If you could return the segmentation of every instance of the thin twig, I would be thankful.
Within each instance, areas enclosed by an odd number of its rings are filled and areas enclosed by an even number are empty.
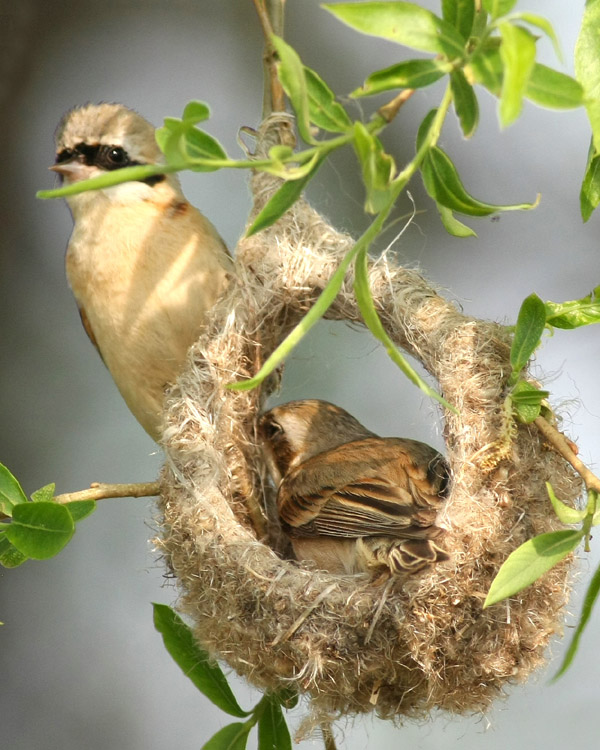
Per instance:
[[[283,36],[284,4],[285,0],[252,0],[259,18],[265,40],[265,47],[263,55],[264,74],[263,119],[273,112],[285,112],[285,99],[284,92],[278,77],[276,68],[277,56],[272,41],[272,35]]]
[[[324,750],[337,750],[337,749],[331,723],[321,723],[321,729],[323,736]]]
[[[55,496],[54,501],[63,504],[75,501],[88,500],[97,500],[110,498],[131,497],[135,498],[156,496],[160,494],[160,486],[158,482],[149,482],[145,483],[129,483],[115,484],[93,483],[88,489],[70,493],[66,493]]]
[[[403,105],[407,101],[412,97],[415,92],[415,89],[406,89],[401,92],[389,102],[381,107],[377,110],[378,114],[389,124],[396,116],[399,110]]]
[[[542,416],[536,418],[534,423],[543,436],[552,446],[575,470],[582,477],[587,489],[600,493],[600,480],[577,456],[570,446],[568,441],[562,433]]]

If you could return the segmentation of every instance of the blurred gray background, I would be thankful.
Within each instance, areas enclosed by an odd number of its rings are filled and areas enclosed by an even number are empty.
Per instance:
[[[237,127],[257,124],[260,115],[262,40],[250,0],[20,0],[19,4],[0,3],[0,113],[2,133],[0,296],[1,329],[0,458],[21,480],[27,493],[53,480],[61,493],[86,487],[92,481],[147,481],[155,478],[162,462],[160,452],[130,415],[84,333],[64,277],[63,257],[72,224],[64,201],[36,201],[35,190],[52,186],[53,131],[64,110],[87,101],[122,101],[159,126],[164,116],[178,116],[189,98],[205,99],[214,111],[208,128],[235,155]],[[173,602],[177,596],[152,547],[154,507],[151,500],[104,500],[58,559],[0,572],[0,705],[2,745],[13,750],[198,748],[228,720],[188,683],[167,655],[152,624],[150,601]],[[470,143],[463,142],[452,114],[441,140],[458,165],[469,190],[486,201],[509,203],[543,198],[537,210],[470,222],[479,238],[461,242],[446,235],[418,179],[409,188],[420,212],[395,247],[401,262],[417,267],[473,315],[514,322],[522,299],[534,290],[544,299],[559,301],[580,297],[600,282],[598,215],[582,225],[577,197],[590,136],[583,112],[553,113],[527,105],[519,123],[500,133],[493,99],[483,92],[480,130]],[[339,726],[340,746],[352,750],[373,747],[451,748],[491,750],[508,747],[559,748],[570,742],[595,748],[600,727],[595,710],[600,654],[596,647],[600,610],[594,617],[573,669],[555,685],[547,683],[566,644],[557,639],[550,669],[510,693],[486,715],[456,719],[440,714],[424,725],[407,724],[401,728],[368,717]],[[323,324],[289,361],[280,400],[317,396],[340,403],[381,434],[412,436],[442,447],[436,408],[400,376],[371,338],[340,325]],[[600,356],[600,327],[557,333],[538,354],[537,365],[564,416],[567,432],[579,442],[583,460],[600,465],[600,398],[597,385]],[[319,70],[338,93],[354,90],[371,70],[390,65],[405,53],[389,43],[354,34],[321,9],[315,0],[288,0],[287,37],[309,66]],[[232,247],[242,230],[250,201],[243,173],[183,176],[187,196],[209,216]],[[323,170],[308,196],[340,228],[357,234],[365,224],[353,157],[348,153]],[[439,99],[440,89],[417,93],[385,135],[385,143],[400,163],[411,156],[417,122]],[[517,7],[547,15],[561,36],[566,72],[572,72],[572,53],[584,1],[528,0]],[[600,555],[597,543],[590,560],[583,558],[570,611],[578,613],[582,592]],[[543,62],[560,67],[547,40],[539,41]],[[258,697],[239,680],[236,687],[244,706]],[[396,219],[412,211],[407,198],[399,206]],[[292,715],[292,725],[298,725],[301,709]],[[316,739],[300,747],[321,746]]]

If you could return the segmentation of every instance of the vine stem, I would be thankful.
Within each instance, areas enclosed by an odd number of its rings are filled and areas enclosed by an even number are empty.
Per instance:
[[[582,478],[588,491],[592,490],[600,494],[600,480],[577,456],[562,433],[542,416],[540,416],[535,419],[534,423],[542,435],[552,446],[575,470]]]

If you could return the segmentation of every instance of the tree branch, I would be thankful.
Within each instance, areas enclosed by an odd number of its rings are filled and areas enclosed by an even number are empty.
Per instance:
[[[588,491],[591,490],[600,493],[600,480],[577,456],[569,444],[569,442],[561,432],[543,417],[540,416],[536,418],[534,423],[543,436],[551,445],[575,470],[582,478]]]
[[[146,483],[132,483],[114,484],[92,483],[88,489],[70,493],[66,493],[55,496],[54,500],[59,503],[63,504],[75,501],[88,500],[97,500],[110,498],[131,497],[137,498],[144,497],[156,496],[160,494],[160,486],[158,482],[150,482]]]

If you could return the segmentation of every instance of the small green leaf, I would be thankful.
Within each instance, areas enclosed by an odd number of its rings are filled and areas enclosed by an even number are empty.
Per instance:
[[[430,196],[438,202],[454,211],[474,216],[486,216],[498,211],[523,210],[534,208],[536,204],[493,205],[480,201],[468,194],[462,183],[454,165],[446,153],[438,147],[431,147],[424,160],[421,171],[425,187]]]
[[[74,532],[74,524],[68,509],[54,502],[27,502],[14,507],[12,521],[6,528],[5,533],[10,542],[23,554],[33,559],[47,559],[56,555],[70,540]]]
[[[408,88],[414,89],[428,86],[438,80],[451,70],[451,66],[440,59],[417,59],[406,61],[375,72],[368,77],[362,87],[352,92],[351,96],[356,97],[367,96],[390,90]]]
[[[304,67],[298,55],[292,47],[279,37],[273,35],[272,40],[279,58],[278,73],[280,81],[294,109],[298,130],[305,142],[311,144],[315,142],[310,129],[310,113],[308,91]]]
[[[275,223],[295,202],[299,198],[308,182],[312,179],[325,159],[322,158],[315,161],[314,165],[311,170],[306,175],[299,179],[286,181],[282,185],[272,196],[256,217],[246,232],[246,237],[249,237]]]
[[[510,12],[516,3],[516,0],[482,0],[482,6],[491,16],[492,20],[505,15]]]
[[[453,26],[429,11],[415,4],[398,0],[393,2],[371,2],[326,4],[322,6],[344,23],[362,33],[390,40],[411,48],[433,53],[445,55],[450,58],[461,57],[464,51],[464,40],[461,35]]]
[[[588,495],[588,505],[591,500],[595,505],[596,509],[593,515],[592,522],[592,526],[600,525],[600,494],[592,490],[589,490]]]
[[[545,308],[546,321],[549,325],[563,329],[572,329],[600,322],[600,285],[593,289],[591,293],[580,299],[561,303],[545,302]]]
[[[556,496],[550,483],[546,482],[547,493],[557,516],[562,523],[569,525],[580,523],[584,519],[587,514],[587,509],[576,509],[569,506],[564,503]]]
[[[245,750],[247,743],[249,733],[253,725],[237,722],[226,726],[217,732],[208,742],[203,745],[202,750]]]
[[[352,128],[352,122],[343,106],[336,100],[335,96],[327,84],[321,79],[317,73],[309,68],[304,67],[309,106],[309,114],[311,122],[319,128],[326,131],[336,133],[346,132]]]
[[[461,126],[465,138],[469,138],[475,133],[479,118],[479,109],[477,99],[472,87],[468,82],[464,74],[461,70],[455,70],[450,77],[451,87],[455,110]]]
[[[522,21],[539,29],[551,40],[557,57],[561,62],[562,56],[558,38],[551,23],[544,17],[528,12],[516,12],[509,15],[508,20],[513,21]]]
[[[587,222],[593,212],[600,202],[600,155],[594,151],[593,140],[590,145],[584,178],[582,184],[580,194],[580,207],[583,221]]]
[[[383,147],[378,138],[370,133],[363,124],[358,121],[354,123],[354,146],[361,165],[362,173],[367,195],[365,205],[365,210],[370,213],[377,213],[390,201],[390,187],[395,171],[395,165],[392,157],[384,152]]]
[[[51,483],[37,490],[31,494],[31,500],[35,502],[50,502],[54,499],[55,491],[55,484]]]
[[[186,104],[183,114],[182,119],[187,122],[194,124],[207,120],[210,116],[210,109],[207,103],[197,100],[192,100]]]
[[[437,113],[438,111],[436,107],[427,113],[420,124],[417,132],[416,143],[416,152],[419,152],[425,142]]]
[[[593,135],[594,150],[596,154],[600,153],[600,62],[598,34],[600,27],[600,0],[587,0],[585,7],[580,31],[575,48],[575,66],[576,78],[583,87],[585,104]]]
[[[299,700],[299,696],[297,690],[290,688],[285,688],[287,689],[279,690],[275,695],[275,697],[282,706],[284,708],[288,710],[292,709],[297,705]]]
[[[222,710],[231,715],[242,718],[250,714],[242,710],[233,694],[225,676],[220,668],[196,642],[191,630],[173,610],[164,604],[153,603],[154,625],[157,631],[162,635],[166,649],[174,660],[184,673],[204,695]]]
[[[531,294],[522,303],[518,316],[510,354],[510,361],[514,372],[521,372],[540,343],[546,322],[546,311],[544,303],[536,294]]]
[[[576,549],[583,537],[583,532],[579,530],[560,530],[542,534],[527,541],[511,553],[500,569],[491,586],[484,604],[485,608],[514,595],[530,585],[553,567],[570,553]]]
[[[463,238],[470,237],[477,237],[476,233],[469,227],[458,220],[449,208],[437,203],[437,206],[443,226],[450,235]]]
[[[468,79],[472,79],[474,82],[484,86],[495,96],[500,96],[502,85],[504,69],[500,53],[499,39],[493,38],[479,48],[474,54],[465,69],[465,73]]]
[[[457,30],[465,41],[469,39],[473,26],[475,15],[475,4],[474,0],[442,0],[442,14],[443,20],[451,25]]]
[[[552,109],[568,109],[580,107],[583,102],[583,91],[579,83],[571,77],[536,62],[533,68],[526,87],[525,96],[539,106]]]
[[[504,73],[500,101],[499,113],[501,125],[506,127],[513,123],[520,115],[523,104],[523,98],[527,89],[529,78],[535,62],[536,49],[535,38],[528,30],[505,22],[498,25],[502,41],[500,49],[500,54],[504,67]]]
[[[214,171],[220,168],[220,165],[215,165],[207,164],[206,161],[220,161],[227,160],[227,155],[220,143],[209,134],[194,127],[191,127],[185,131],[182,144],[182,153],[190,169],[203,172]]]
[[[172,164],[166,165],[160,163],[126,167],[109,171],[96,177],[75,182],[56,189],[38,191],[35,197],[43,199],[61,198],[94,190],[106,188],[129,181],[143,180],[156,175],[170,173],[182,168],[181,164],[177,165]]]
[[[4,515],[11,516],[13,507],[19,504],[27,502],[27,498],[18,481],[6,466],[0,463],[0,510]]]
[[[276,696],[271,696],[260,715],[258,723],[258,750],[291,750],[292,746],[290,734],[278,700]]]
[[[571,641],[558,671],[554,676],[552,681],[554,681],[564,674],[571,664],[578,648],[581,637],[590,619],[594,605],[598,597],[600,590],[600,565],[595,571],[586,593],[579,622],[576,628]]]
[[[539,389],[522,379],[517,381],[512,390],[510,395],[513,407],[519,420],[527,425],[532,422],[540,415],[541,409],[542,401],[550,396],[548,391]]]
[[[17,567],[26,561],[28,557],[19,551],[6,537],[4,531],[0,531],[0,565],[9,569]],[[1,527],[4,528],[5,524],[1,524]]]
[[[79,501],[74,501],[64,504],[64,506],[69,512],[74,522],[78,522],[89,516],[96,510],[97,504],[94,500],[81,500]]]

